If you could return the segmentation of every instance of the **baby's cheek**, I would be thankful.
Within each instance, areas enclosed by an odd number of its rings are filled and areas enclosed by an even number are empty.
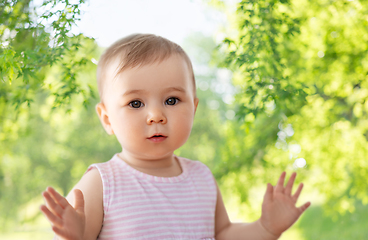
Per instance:
[[[118,123],[117,121],[116,123],[116,127],[117,131],[115,131],[115,133],[120,141],[130,141],[135,139],[143,127],[139,125],[138,125],[137,121],[136,121],[129,119],[119,119]]]
[[[183,141],[185,142],[188,138],[190,134],[192,126],[192,121],[189,119],[185,119],[185,121],[181,121],[180,127],[179,125],[178,128],[179,129],[177,133],[179,138]],[[182,120],[184,120],[183,118]]]

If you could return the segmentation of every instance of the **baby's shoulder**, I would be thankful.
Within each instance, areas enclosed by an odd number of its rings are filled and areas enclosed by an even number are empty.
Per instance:
[[[208,174],[212,175],[211,171],[206,164],[198,160],[192,160],[187,158],[181,157],[178,156],[178,158],[182,167],[190,173],[194,173],[193,172],[197,173]]]
[[[103,172],[108,171],[106,172],[112,171],[115,169],[119,168],[121,164],[121,161],[114,155],[111,159],[105,162],[96,163],[92,164],[88,167],[87,172],[93,169],[97,169],[100,173]]]
[[[180,162],[181,163],[183,163],[189,166],[199,166],[209,168],[204,163],[198,160],[194,160],[179,156],[176,156]]]

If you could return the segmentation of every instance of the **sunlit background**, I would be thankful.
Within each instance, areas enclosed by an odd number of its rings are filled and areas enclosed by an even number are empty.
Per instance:
[[[252,222],[260,217],[262,200],[267,182],[274,184],[282,171],[298,173],[297,183],[304,182],[305,186],[299,204],[309,201],[313,204],[297,223],[281,236],[281,240],[328,240],[367,239],[368,203],[368,69],[368,3],[357,1],[311,1],[305,0],[283,1],[264,0],[247,2],[212,0],[105,0],[91,0],[78,6],[81,18],[66,36],[83,34],[78,45],[54,62],[40,46],[62,50],[56,40],[33,42],[37,39],[55,37],[51,23],[58,18],[51,16],[47,19],[38,17],[51,9],[41,6],[42,0],[18,1],[10,7],[3,1],[0,5],[0,68],[1,72],[0,103],[0,239],[10,240],[49,239],[53,236],[49,224],[38,209],[42,203],[41,192],[50,184],[65,195],[81,177],[90,164],[109,160],[113,154],[121,150],[114,137],[106,134],[100,125],[93,106],[98,102],[95,73],[97,60],[105,48],[120,38],[133,33],[155,33],[178,43],[186,50],[193,62],[198,94],[200,101],[190,139],[176,154],[206,163],[212,171],[220,187],[231,221]],[[46,33],[21,23],[29,15],[32,22],[45,24]],[[22,14],[23,9],[16,7],[28,2],[36,9],[34,13]],[[21,67],[27,56],[27,61],[40,65],[36,72]],[[64,1],[57,1],[55,8],[64,11]],[[38,53],[33,56],[27,49]]]

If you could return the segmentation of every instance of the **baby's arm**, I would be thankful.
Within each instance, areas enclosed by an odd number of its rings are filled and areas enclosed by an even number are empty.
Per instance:
[[[103,215],[103,191],[101,178],[97,169],[92,169],[83,176],[82,178],[68,195],[66,199],[50,188],[48,188],[46,192],[42,193],[48,206],[41,206],[41,210],[52,224],[54,232],[59,238],[55,239],[76,240],[96,239],[102,227]],[[84,206],[83,216],[81,209],[81,202]],[[73,206],[68,203],[74,203]],[[54,198],[57,201],[53,201]],[[72,194],[74,192],[77,194]],[[55,209],[60,209],[56,211]]]
[[[310,202],[305,203],[299,208],[295,206],[297,200],[301,192],[303,186],[301,183],[293,196],[291,193],[292,188],[296,175],[294,172],[285,187],[284,186],[285,172],[282,173],[276,186],[274,187],[270,184],[268,184],[262,207],[262,214],[260,219],[252,223],[231,223],[226,212],[219,189],[216,209],[215,224],[216,239],[241,239],[264,240],[271,240],[278,239],[284,231],[286,231],[300,216],[310,205]]]

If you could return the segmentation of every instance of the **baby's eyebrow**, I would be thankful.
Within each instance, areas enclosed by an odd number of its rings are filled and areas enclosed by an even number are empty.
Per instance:
[[[126,96],[132,94],[144,93],[147,91],[138,89],[134,89],[132,90],[128,90],[124,92],[121,96]],[[169,92],[176,91],[184,93],[186,93],[185,89],[181,87],[167,87],[169,88],[165,88],[163,92]]]
[[[170,88],[166,88],[165,91],[166,92],[177,91],[185,93],[186,92],[184,88],[180,87],[168,87]]]
[[[126,96],[132,94],[141,93],[146,91],[143,90],[129,90],[125,91],[122,95],[122,96]]]

